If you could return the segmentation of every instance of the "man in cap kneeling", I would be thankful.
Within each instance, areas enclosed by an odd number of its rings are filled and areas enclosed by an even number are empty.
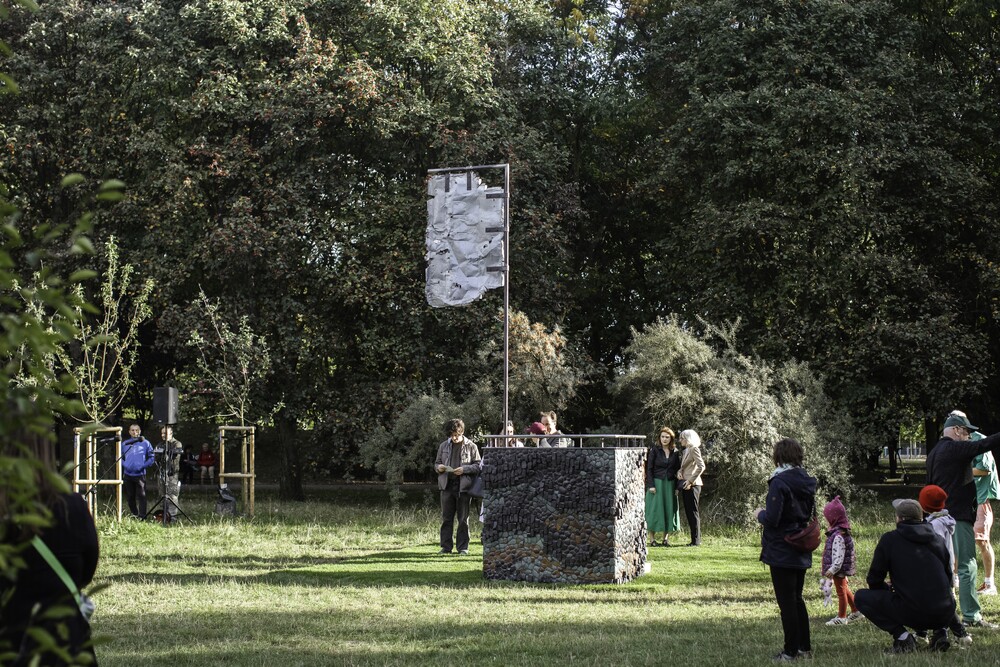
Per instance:
[[[867,578],[869,589],[857,591],[855,597],[857,608],[874,624],[892,635],[894,644],[886,651],[892,653],[907,653],[916,650],[916,639],[908,629],[918,632],[935,630],[930,648],[939,651],[947,650],[949,643],[944,628],[961,626],[955,611],[956,605],[952,590],[952,564],[944,541],[924,519],[920,503],[911,499],[896,499],[894,504],[897,528],[882,535],[875,549]]]

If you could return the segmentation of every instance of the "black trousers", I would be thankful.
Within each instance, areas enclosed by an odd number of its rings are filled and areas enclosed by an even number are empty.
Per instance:
[[[691,535],[691,544],[700,544],[701,540],[699,509],[701,486],[692,486],[690,489],[682,490],[681,493],[683,500],[685,512]]]
[[[875,625],[890,634],[895,640],[909,628],[918,631],[935,630],[943,628],[949,628],[958,633],[961,627],[961,621],[955,611],[954,604],[936,611],[924,609],[914,609],[888,590],[878,590],[865,589],[855,592],[855,602],[859,611]]]
[[[440,545],[443,550],[449,551],[453,550],[453,543],[452,534],[456,517],[457,516],[458,525],[456,539],[458,551],[468,550],[470,538],[469,531],[469,516],[471,496],[467,493],[461,493],[456,489],[447,489],[441,492],[441,505],[442,523],[440,533]]]
[[[123,488],[125,493],[129,508],[133,516],[141,518],[145,518],[147,510],[147,502],[145,486],[145,477],[134,477],[127,475],[123,475]]]
[[[771,577],[777,603],[779,608],[784,638],[784,654],[795,657],[800,651],[811,651],[811,644],[808,613],[802,594],[805,578],[806,570],[774,567],[770,566]]]

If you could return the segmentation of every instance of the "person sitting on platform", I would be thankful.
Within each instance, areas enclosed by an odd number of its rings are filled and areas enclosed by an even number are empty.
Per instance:
[[[216,466],[218,462],[217,456],[211,451],[209,443],[204,443],[197,460],[200,468],[200,483],[205,484],[206,472],[209,479],[209,483],[214,483]]]
[[[540,422],[545,429],[546,435],[551,436],[563,435],[557,427],[557,414],[553,411],[549,411],[540,413]],[[549,437],[541,439],[538,447],[563,448],[567,448],[572,446],[572,441],[568,438]]]

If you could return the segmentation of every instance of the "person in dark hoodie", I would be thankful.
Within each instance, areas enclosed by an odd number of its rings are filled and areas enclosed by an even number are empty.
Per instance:
[[[949,414],[944,424],[943,437],[931,449],[926,461],[927,483],[939,486],[947,493],[946,508],[956,523],[953,541],[959,582],[959,604],[962,614],[962,621],[967,627],[997,629],[997,625],[983,619],[977,592],[977,573],[975,535],[975,525],[977,510],[977,492],[971,464],[979,454],[991,450],[995,456],[1000,455],[1000,433],[991,435],[975,442],[969,442],[971,433],[980,429],[970,423],[965,413],[956,410]]]
[[[774,656],[774,660],[780,662],[812,657],[808,612],[802,595],[806,571],[812,566],[812,554],[799,551],[783,538],[804,528],[812,518],[815,508],[816,479],[808,475],[803,467],[803,448],[798,441],[786,437],[774,445],[773,460],[776,466],[770,477],[765,507],[755,511],[756,518],[763,526],[760,560],[769,566],[776,600],[779,608],[784,638],[783,651]]]
[[[122,443],[123,488],[132,515],[141,519],[145,518],[147,510],[147,502],[145,485],[147,469],[154,464],[154,454],[152,446],[147,439],[141,436],[141,426],[137,423],[132,423],[129,428],[129,438]]]
[[[54,441],[35,432],[25,430],[8,435],[0,444],[0,455],[14,459],[32,459],[41,464],[37,467],[25,466],[35,478],[35,502],[47,507],[51,513],[52,525],[40,527],[31,523],[19,524],[16,500],[8,496],[8,489],[0,487],[0,521],[4,522],[0,538],[11,544],[28,544],[20,553],[24,563],[0,579],[0,664],[17,667],[37,664],[52,667],[67,665],[97,665],[89,624],[73,595],[91,583],[98,565],[99,545],[95,524],[84,497],[76,493],[67,493],[68,485],[58,477]],[[32,542],[36,536],[53,556],[71,581],[72,590]]]
[[[952,591],[952,567],[946,544],[930,524],[923,521],[923,510],[915,499],[896,499],[894,504],[897,528],[882,535],[875,549],[867,577],[868,589],[856,591],[855,598],[856,606],[870,621],[893,637],[893,643],[887,653],[908,653],[916,650],[916,639],[906,628],[921,632],[934,629],[930,649],[944,652],[949,646],[945,628],[951,627],[964,638],[965,633],[955,611],[955,601]]]

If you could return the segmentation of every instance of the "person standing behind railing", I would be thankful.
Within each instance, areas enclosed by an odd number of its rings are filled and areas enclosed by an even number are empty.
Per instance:
[[[540,421],[545,430],[546,435],[551,436],[561,436],[562,432],[557,427],[557,414],[553,411],[549,411],[540,413]],[[548,437],[541,440],[539,447],[563,448],[572,447],[572,441],[568,438],[552,437]]]
[[[515,447],[519,448],[524,446],[523,440],[516,438],[502,438],[497,446],[504,447]],[[515,435],[515,428],[512,421],[507,421],[503,433],[504,435],[511,436]]]

